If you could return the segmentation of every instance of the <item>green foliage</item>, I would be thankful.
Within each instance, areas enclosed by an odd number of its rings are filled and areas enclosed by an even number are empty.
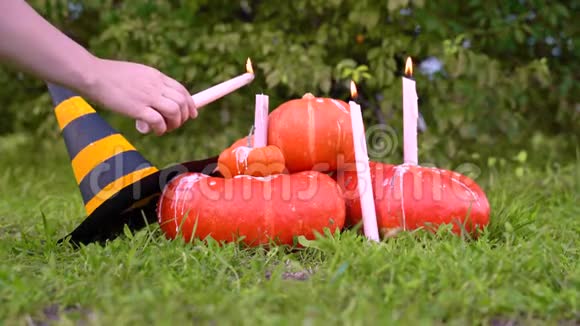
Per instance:
[[[49,19],[100,56],[142,62],[154,66],[186,84],[193,93],[242,72],[246,56],[253,59],[258,76],[253,84],[210,106],[209,111],[222,110],[239,123],[222,125],[218,129],[229,129],[228,142],[243,135],[250,127],[254,93],[263,92],[270,94],[272,109],[284,101],[302,96],[305,92],[345,99],[349,96],[348,83],[351,78],[358,82],[369,125],[377,122],[377,114],[401,134],[401,76],[405,58],[410,55],[414,58],[420,105],[429,129],[420,139],[422,161],[448,163],[469,158],[476,152],[483,158],[497,154],[498,150],[516,153],[534,137],[561,135],[560,152],[573,150],[578,140],[578,76],[580,57],[573,13],[579,6],[577,1],[557,3],[542,0],[445,2],[400,0],[382,1],[360,0],[298,0],[285,2],[245,0],[236,2],[221,0],[156,1],[152,0],[116,1],[37,1],[30,2]],[[27,130],[41,126],[40,135],[56,130],[45,88],[40,82],[13,72],[1,71],[0,80],[4,86],[0,92],[7,117],[0,122],[0,132]],[[437,57],[443,68],[430,75],[421,72],[420,65],[429,61],[431,57]],[[189,126],[177,133],[202,132],[203,126]],[[211,121],[215,130],[220,123],[217,118]]]

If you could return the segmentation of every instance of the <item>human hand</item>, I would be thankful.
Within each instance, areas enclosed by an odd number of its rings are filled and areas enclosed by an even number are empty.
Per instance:
[[[144,65],[128,62],[100,59],[96,59],[94,65],[88,69],[88,86],[82,89],[86,96],[113,111],[146,123],[152,128],[158,136],[177,128],[190,118],[195,119],[198,114],[195,104],[187,89],[178,82],[155,69]]]

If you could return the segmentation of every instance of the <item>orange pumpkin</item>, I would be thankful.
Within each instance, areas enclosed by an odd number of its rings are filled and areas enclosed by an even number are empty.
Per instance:
[[[248,146],[249,142],[248,137],[244,137],[222,152],[218,159],[218,171],[226,178],[230,178],[239,175],[248,175],[252,176],[263,177],[275,174],[282,174],[285,170],[285,159],[281,151],[278,147],[270,145],[263,147],[255,148]]]
[[[475,236],[478,230],[482,230],[489,224],[490,212],[490,206],[486,195],[475,181],[466,176],[453,171],[415,165],[393,165],[370,161],[370,167],[371,179],[378,226],[382,232],[387,234],[394,230],[412,230],[420,228],[435,230],[440,226],[446,224],[452,225],[452,231],[459,235],[464,229]],[[346,203],[347,225],[354,225],[362,221],[362,215],[358,191],[358,178],[355,170],[337,172],[335,177],[344,194]]]
[[[159,200],[157,213],[160,226],[168,238],[182,237],[188,241],[193,237],[204,239],[209,236],[218,241],[230,242],[240,239],[246,244],[252,246],[267,244],[271,241],[281,244],[293,245],[294,237],[301,236],[314,241],[317,233],[324,234],[326,227],[333,233],[337,228],[342,229],[345,219],[345,203],[340,189],[332,178],[325,174],[311,171],[293,174],[282,174],[266,177],[241,176],[228,179],[210,176],[200,173],[184,173],[170,181]]]
[[[286,161],[286,166],[290,173],[311,170],[327,172],[335,170],[344,162],[354,162],[354,152],[349,105],[343,101],[327,98],[317,98],[308,92],[302,99],[292,100],[284,103],[270,113],[268,125],[268,144],[278,146],[283,154]]]

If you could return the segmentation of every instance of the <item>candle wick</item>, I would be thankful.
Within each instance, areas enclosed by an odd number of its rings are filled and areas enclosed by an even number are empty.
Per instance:
[[[247,144],[248,147],[253,148],[253,143],[252,134],[253,136],[255,126],[253,124],[248,135],[248,139]]]

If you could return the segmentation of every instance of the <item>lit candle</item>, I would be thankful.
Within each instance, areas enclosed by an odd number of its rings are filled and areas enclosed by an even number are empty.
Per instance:
[[[267,146],[268,124],[269,98],[267,95],[260,94],[256,94],[255,112],[254,131],[254,142],[253,147],[263,147]]]
[[[229,94],[253,81],[254,74],[251,61],[248,57],[246,64],[246,68],[247,72],[234,78],[213,86],[192,96],[194,102],[197,109],[198,109],[216,100]],[[143,121],[136,121],[136,127],[138,131],[144,134],[148,133],[151,129],[147,123]]]
[[[369,161],[367,150],[365,129],[360,106],[354,100],[358,96],[355,83],[351,80],[351,96],[353,100],[349,101],[355,157],[358,182],[357,186],[361,205],[364,234],[369,240],[380,241],[375,209],[374,198],[371,179]]]
[[[405,70],[405,76],[402,77],[403,87],[403,116],[404,134],[403,138],[404,148],[404,163],[418,165],[417,132],[418,108],[416,86],[415,81],[411,78],[413,70],[411,57],[408,57],[406,61]]]

